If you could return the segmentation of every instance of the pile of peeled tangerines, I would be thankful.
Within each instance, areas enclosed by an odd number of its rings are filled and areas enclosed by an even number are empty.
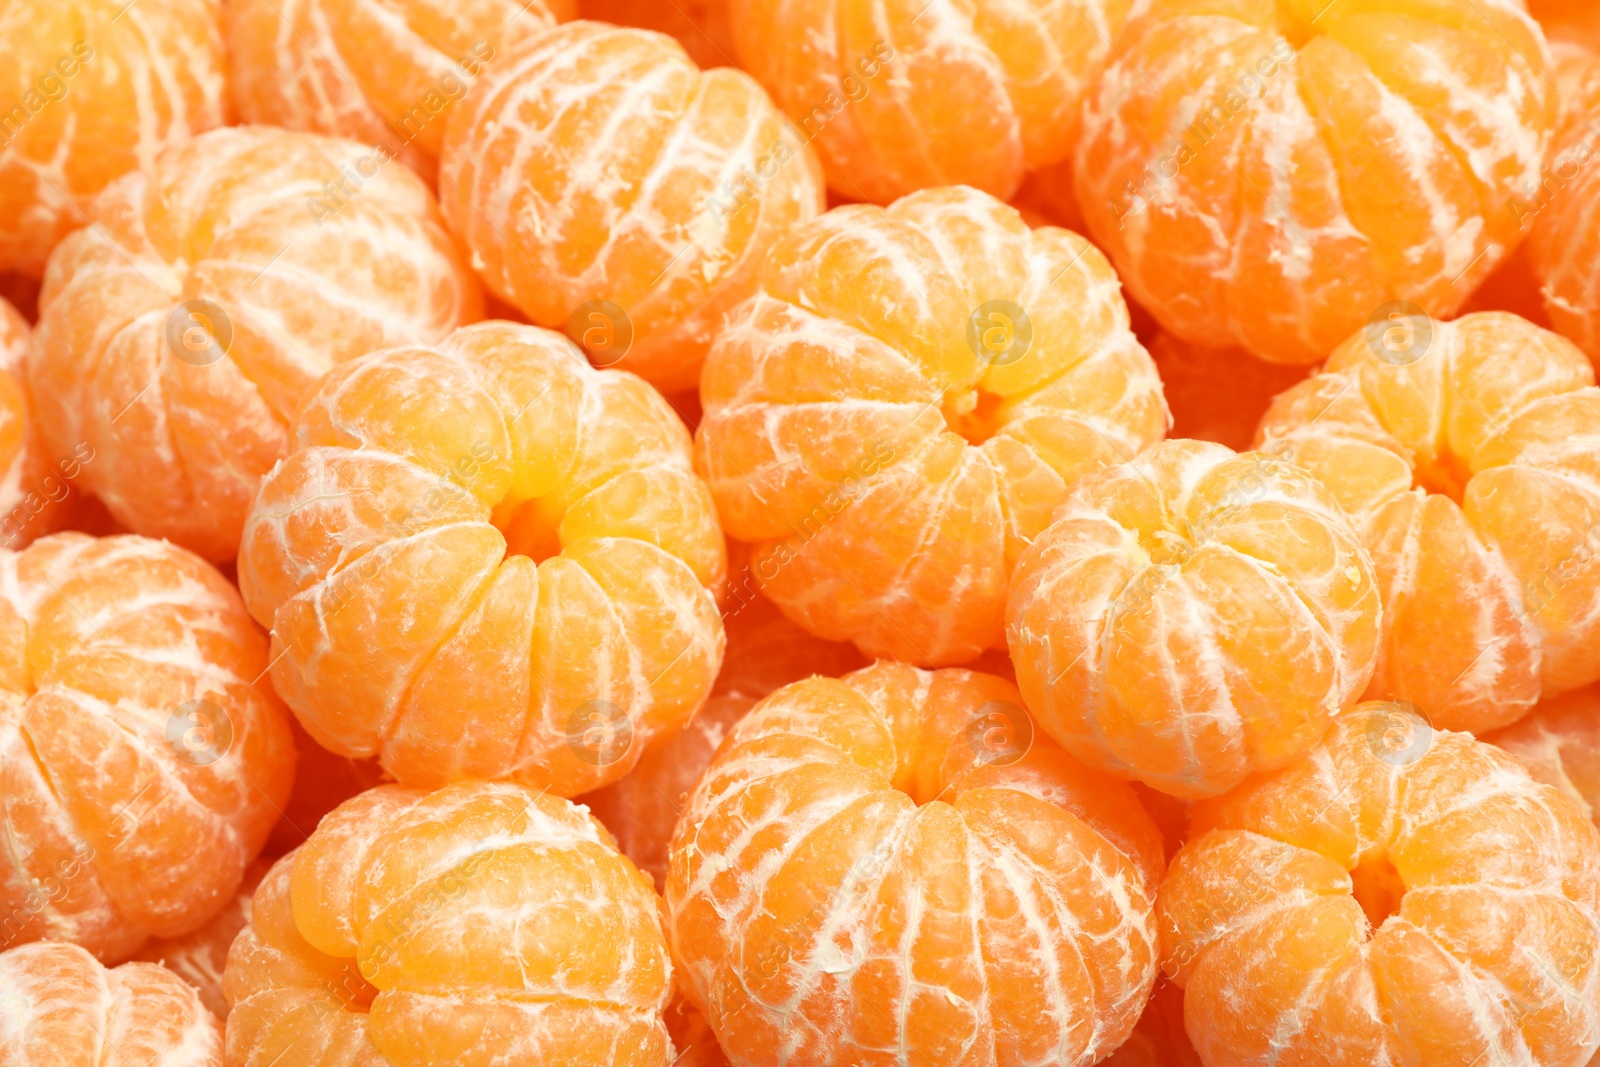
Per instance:
[[[1600,1051],[1600,2],[1547,0],[0,0],[0,1067],[1594,1067]]]

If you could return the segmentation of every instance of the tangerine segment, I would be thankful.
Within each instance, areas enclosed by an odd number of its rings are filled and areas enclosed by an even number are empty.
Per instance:
[[[1535,780],[1557,789],[1573,800],[1595,822],[1600,826],[1600,686],[1590,686],[1543,702],[1530,714],[1509,727],[1488,735],[1483,739],[1511,752]]]
[[[625,775],[652,744],[677,732],[706,698],[720,663],[724,638],[712,593],[724,578],[725,549],[708,492],[692,471],[689,435],[662,397],[631,373],[594,370],[564,337],[538,328],[491,321],[461,329],[433,347],[389,349],[336,368],[306,403],[295,431],[298,449],[265,479],[245,528],[238,569],[246,604],[274,633],[273,681],[315,741],[339,756],[377,759],[400,782],[432,786],[467,777],[515,779],[572,796]]]
[[[510,46],[574,15],[574,0],[234,0],[224,12],[233,98],[244,121],[335,135],[383,147],[430,179],[433,175],[448,116],[484,70]]]
[[[485,71],[482,87],[451,117],[440,169],[441,196],[447,219],[473,253],[474,263],[490,289],[524,312],[534,324],[566,329],[599,366],[616,366],[639,374],[667,392],[695,385],[705,353],[726,312],[755,289],[761,261],[781,233],[823,211],[823,187],[817,161],[752,78],[731,68],[701,72],[674,39],[650,32],[578,21],[519,44]]]
[[[199,929],[232,898],[245,870],[261,848],[291,788],[295,759],[283,708],[265,681],[267,645],[227,580],[198,558],[174,546],[134,536],[97,538],[73,533],[48,536],[20,552],[0,550],[0,792],[0,834],[9,845],[0,857],[0,947],[44,938],[75,942],[109,963],[125,959],[149,937],[178,937]]]
[[[1470,0],[1367,0],[1334,4],[1310,0],[1154,0],[1124,28],[1108,71],[1088,95],[1074,164],[1078,198],[1090,227],[1137,297],[1171,333],[1194,344],[1243,347],[1263,360],[1314,364],[1390,298],[1411,300],[1436,317],[1453,314],[1521,238],[1512,198],[1537,183],[1558,114],[1544,37],[1518,5]]]
[[[1540,181],[1527,189],[1518,204],[1524,224],[1530,227],[1525,256],[1539,285],[1545,309],[1554,329],[1581,345],[1593,361],[1600,361],[1600,270],[1594,265],[1600,244],[1593,231],[1600,216],[1600,96],[1600,17],[1597,13],[1589,30],[1553,46],[1564,106],[1564,122]]]
[[[134,1067],[223,1067],[223,1028],[189,985],[160,965],[134,961],[108,970],[84,949],[70,944],[44,942],[26,945],[0,953],[0,1062],[10,1067],[100,1067],[107,1064]]]
[[[1257,771],[1274,769],[1298,759],[1316,743],[1337,711],[1359,697],[1372,673],[1379,639],[1381,610],[1373,564],[1334,497],[1303,469],[1260,453],[1235,454],[1220,444],[1168,440],[1133,461],[1087,477],[1017,564],[1007,608],[1009,645],[1021,688],[1044,728],[1080,760],[1186,799],[1216,795]]]
[[[698,67],[705,69],[737,66],[731,33],[730,0],[674,0],[668,5],[655,0],[578,0],[579,15],[585,19],[647,29],[668,34],[676,38]]]
[[[665,902],[674,949],[688,992],[735,1063],[985,1065],[1035,1063],[1087,1065],[1105,1056],[1128,1036],[1150,992],[1157,964],[1151,904],[1163,864],[1161,836],[1128,787],[1079,765],[1034,730],[1015,687],[1001,678],[956,668],[932,672],[881,661],[841,679],[808,678],[772,693],[732,731],[690,799],[674,838]]]
[[[672,990],[667,946],[650,881],[618,853],[603,826],[567,801],[511,783],[462,782],[432,792],[386,785],[347,801],[324,821],[306,845],[277,864],[259,889],[250,924],[231,949],[224,986],[233,1005],[228,1034],[229,1064],[258,1067],[273,1063],[481,1067],[532,1067],[558,1063],[575,1067],[667,1067],[672,1051],[662,1016]]]
[[[705,415],[697,432],[697,456],[730,537],[754,543],[753,559],[766,595],[806,630],[831,640],[852,640],[869,655],[940,665],[965,662],[1004,642],[1003,610],[1008,576],[1018,555],[1079,477],[1160,440],[1168,421],[1154,364],[1132,333],[1114,272],[1087,240],[1061,229],[1029,230],[1015,210],[972,188],[947,188],[912,194],[886,209],[847,205],[790,232],[767,260],[761,292],[736,311],[710,353],[700,387]]]
[[[1064,159],[1077,133],[1080,101],[1111,56],[1112,40],[1133,6],[1128,0],[1088,0],[1064,5],[1041,0],[988,0],[931,4],[923,0],[818,0],[804,5],[772,0],[730,4],[734,38],[742,63],[764,83],[787,114],[819,148],[831,186],[841,197],[885,204],[918,189],[963,183],[1009,199],[1029,172]]]
[[[732,602],[723,613],[727,644],[722,666],[707,702],[681,732],[646,754],[626,777],[580,799],[615,835],[624,854],[654,879],[658,887],[665,885],[670,839],[688,794],[694,788],[724,738],[762,697],[786,684],[815,674],[836,676],[866,665],[853,645],[816,639],[785,618],[768,600],[745,589],[746,600]]]
[[[97,458],[84,468],[83,481],[130,530],[168,538],[216,561],[234,557],[243,520],[261,478],[289,449],[289,419],[330,366],[380,347],[434,341],[482,311],[481,293],[442,225],[432,194],[409,169],[382,165],[377,150],[348,141],[263,127],[235,127],[211,132],[162,154],[151,170],[116,181],[89,208],[91,225],[64,240],[53,256],[40,300],[41,319],[28,373],[47,442],[58,457],[86,444]]]
[[[729,1063],[716,1038],[703,1016],[685,996],[678,992],[674,997],[665,1014],[665,1020],[675,1051],[672,1067],[729,1067]]]
[[[1415,1067],[1492,1062],[1579,1066],[1600,1042],[1600,837],[1571,800],[1529,778],[1508,754],[1461,733],[1434,732],[1410,705],[1371,703],[1340,716],[1322,743],[1306,759],[1199,806],[1195,837],[1175,858],[1158,900],[1165,971],[1184,987],[1186,1027],[1204,1063],[1248,1066],[1285,1063]]]
[[[249,923],[253,895],[271,866],[271,860],[259,859],[247,869],[235,895],[209,923],[190,934],[178,938],[150,940],[135,955],[133,959],[159,964],[176,974],[196,990],[207,1010],[224,1021],[229,1013],[229,1004],[223,992],[223,976],[230,947],[237,936]]]
[[[0,546],[19,549],[38,537],[61,527],[70,519],[71,509],[64,504],[73,491],[72,483],[92,454],[85,447],[55,463],[45,448],[25,387],[25,358],[31,343],[31,330],[24,317],[7,301],[0,297]]]
[[[226,121],[225,61],[218,3],[213,0],[177,0],[130,9],[124,0],[3,0],[0,4],[0,98],[6,109],[0,129],[0,269],[38,278],[54,245],[84,223],[93,198],[111,181],[135,169],[148,169],[162,152]]]
[[[1277,398],[1258,431],[1258,446],[1307,467],[1322,480],[1351,515],[1376,565],[1384,606],[1384,641],[1368,697],[1413,701],[1443,727],[1479,733],[1506,725],[1525,714],[1537,700],[1600,680],[1600,661],[1592,654],[1600,635],[1600,398],[1590,363],[1572,343],[1506,313],[1481,313],[1446,324],[1397,311],[1394,319],[1356,335],[1335,351],[1321,372]]]

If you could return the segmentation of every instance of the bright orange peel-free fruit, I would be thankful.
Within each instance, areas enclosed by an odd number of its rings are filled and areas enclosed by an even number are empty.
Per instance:
[[[1149,349],[1162,381],[1164,395],[1174,418],[1169,437],[1218,442],[1236,451],[1248,451],[1259,423],[1275,396],[1310,375],[1308,368],[1262,362],[1238,348],[1217,349],[1187,344],[1163,332],[1151,341]]]
[[[1018,561],[1007,608],[1009,645],[1020,687],[1043,727],[1080,760],[1184,798],[1216,795],[1258,771],[1276,769],[1300,757],[1318,741],[1332,717],[1362,695],[1377,657],[1381,611],[1374,567],[1349,519],[1311,473],[1272,457],[1193,440],[1162,442],[1138,458],[1087,477]]]
[[[823,189],[817,161],[752,77],[730,68],[701,72],[676,41],[664,34],[576,21],[524,42],[486,69],[481,85],[450,119],[440,170],[440,194],[445,213],[490,289],[542,326],[566,329],[597,365],[631,370],[668,392],[690,388],[725,313],[754,290],[762,259],[781,233],[823,210]]]
[[[167,0],[159,4],[130,5],[123,0],[3,0],[0,4],[0,164],[0,269],[38,277],[54,245],[88,220],[91,201],[107,184],[133,170],[151,167],[161,152],[226,121],[225,55],[217,0]]]
[[[491,321],[459,330],[433,347],[390,349],[336,368],[304,405],[296,430],[297,450],[265,480],[246,527],[239,562],[241,590],[254,615],[274,632],[273,682],[315,740],[338,755],[377,758],[401,782],[434,787],[459,778],[514,778],[570,797],[625,775],[650,745],[677,732],[711,691],[725,642],[712,592],[724,579],[725,551],[709,493],[692,470],[688,432],[660,395],[632,374],[592,368],[566,338],[531,326]]]
[[[223,1029],[192,987],[162,966],[134,961],[109,970],[82,948],[68,944],[44,942],[22,946],[0,954],[0,1064],[17,1067],[223,1067]]]
[[[795,124],[818,145],[832,188],[842,197],[885,204],[919,189],[962,183],[1009,200],[1029,172],[1062,161],[1070,152],[1078,128],[1081,99],[1112,54],[1112,41],[1132,6],[1129,0],[1085,0],[1064,4],[1038,0],[970,0],[960,3],[890,0],[821,0],[800,4],[778,0],[743,0],[730,5],[735,43],[744,66],[763,82]]]
[[[574,15],[575,0],[230,0],[224,12],[232,95],[244,121],[345,137],[384,148],[432,180],[448,116],[486,67],[495,63],[509,46]]]
[[[405,167],[381,164],[374,149],[348,141],[263,127],[233,127],[202,135],[161,155],[151,170],[113,183],[88,210],[91,225],[67,238],[55,252],[40,300],[41,319],[28,369],[39,421],[54,455],[64,458],[86,443],[95,455],[79,479],[133,532],[168,538],[216,561],[234,557],[244,517],[262,476],[289,450],[289,420],[329,367],[377,348],[433,341],[482,313],[481,289],[462,263],[426,186]]]
[[[1002,679],[956,668],[930,672],[882,661],[841,679],[810,678],[776,691],[735,727],[689,801],[674,839],[666,896],[670,933],[686,987],[734,1063],[983,1065],[1095,1063],[1125,1040],[1151,992],[1157,955],[1151,907],[1163,863],[1161,836],[1128,787],[1078,764],[1033,728],[1014,686]]]
[[[0,834],[9,844],[0,862],[0,946],[45,938],[75,942],[109,963],[125,959],[149,937],[176,937],[195,931],[226,905],[265,840],[290,791],[295,759],[284,710],[266,682],[267,642],[248,617],[232,585],[202,560],[169,544],[130,535],[97,539],[72,532],[43,538],[21,552],[0,551],[0,794]]]
[[[1545,39],[1520,6],[1501,0],[1151,0],[1117,38],[1115,58],[1089,95],[1074,164],[1077,196],[1090,228],[1136,297],[1171,333],[1194,344],[1243,347],[1264,360],[1302,364],[1317,362],[1389,300],[1409,300],[1437,318],[1453,314],[1521,239],[1515,196],[1537,183],[1559,112]]]
[[[1408,705],[1370,703],[1346,712],[1308,758],[1199,806],[1193,839],[1174,860],[1159,895],[1163,966],[1184,988],[1187,1031],[1205,1064],[1240,1067],[1313,1062],[1334,1067],[1433,1067],[1495,1062],[1581,1067],[1600,1042],[1600,835],[1571,800],[1531,779],[1507,753],[1460,733],[1436,732]]]
[[[697,455],[729,536],[754,544],[752,563],[764,593],[807,630],[831,640],[852,640],[868,654],[936,666],[962,663],[1004,643],[1004,604],[1010,568],[1073,484],[1090,471],[1131,457],[1163,436],[1168,420],[1153,362],[1132,333],[1114,272],[1088,241],[1063,229],[1029,229],[1015,210],[972,188],[947,188],[912,194],[886,209],[848,205],[791,231],[767,259],[760,293],[736,310],[711,351],[700,385],[705,414],[696,435]]]
[[[648,879],[619,854],[602,825],[566,800],[510,783],[461,782],[432,793],[396,786],[382,786],[340,805],[302,848],[273,867],[256,894],[249,927],[231,949],[224,983],[229,1000],[228,1059],[233,1067],[266,1067],[270,1064],[379,1067],[535,1067],[669,1067],[671,1045],[662,1015],[671,994],[671,969],[656,896]]]
[[[1511,723],[1540,700],[1600,680],[1600,463],[1600,395],[1590,363],[1571,342],[1506,313],[1484,313],[1441,324],[1413,310],[1376,324],[1340,345],[1317,375],[1279,396],[1260,427],[1257,447],[1282,455],[1316,473],[1354,520],[1376,565],[1384,606],[1384,640],[1368,697],[1412,701],[1441,727],[1481,733]]]
[[[578,0],[579,13],[582,18],[665,33],[676,38],[695,63],[702,69],[737,66],[731,33],[731,0],[673,0],[670,4],[656,0]]]

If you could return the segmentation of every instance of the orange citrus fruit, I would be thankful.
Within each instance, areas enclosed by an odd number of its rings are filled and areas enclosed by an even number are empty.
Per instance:
[[[1600,48],[1600,10],[1589,0],[1529,0],[1528,10],[1540,23],[1548,37],[1553,41],[1571,41],[1584,43],[1593,48]]]
[[[98,539],[75,533],[45,537],[21,552],[0,551],[0,834],[9,844],[0,860],[0,947],[43,938],[75,942],[109,963],[125,959],[149,937],[178,937],[200,928],[231,899],[288,797],[295,761],[284,711],[266,681],[267,642],[252,623],[231,584],[202,560],[170,544],[132,536]]]
[[[1506,313],[1482,313],[1444,324],[1411,309],[1400,308],[1340,345],[1318,374],[1279,397],[1260,426],[1258,446],[1307,467],[1327,485],[1354,521],[1376,565],[1384,605],[1382,649],[1368,697],[1413,701],[1442,728],[1482,732],[1506,725],[1527,712],[1536,701],[1600,679],[1600,481],[1600,395],[1590,363],[1571,342]]]
[[[481,312],[481,293],[447,234],[429,189],[406,168],[379,163],[374,149],[347,141],[262,127],[235,127],[204,134],[163,154],[149,171],[114,182],[88,209],[92,224],[64,240],[53,256],[41,298],[41,319],[27,368],[43,434],[57,458],[92,449],[79,481],[104,501],[114,517],[135,532],[168,538],[216,561],[233,558],[246,511],[262,477],[289,448],[289,420],[322,374],[339,362],[381,347],[436,340]]]
[[[759,293],[735,311],[710,353],[700,385],[705,414],[696,435],[697,455],[729,536],[752,543],[763,592],[806,630],[832,640],[852,640],[869,655],[935,665],[960,664],[1004,643],[1004,602],[1011,565],[1073,484],[1087,472],[1132,456],[1163,436],[1168,419],[1154,365],[1134,336],[1110,265],[1085,239],[1059,228],[1029,229],[1015,210],[972,188],[948,188],[914,193],[886,209],[848,205],[792,230],[768,257]]]
[[[0,546],[20,549],[39,536],[63,527],[74,517],[80,495],[73,484],[93,453],[85,446],[55,462],[46,451],[27,393],[25,364],[31,336],[29,324],[11,304],[0,297]]]
[[[152,939],[134,955],[133,959],[162,965],[196,989],[206,1008],[220,1019],[226,1019],[229,1009],[222,986],[226,960],[233,941],[249,922],[252,899],[256,889],[270,868],[271,860],[259,859],[247,869],[234,898],[203,927],[185,936],[167,939]]]
[[[667,392],[693,387],[707,348],[727,311],[754,290],[762,259],[782,231],[821,212],[824,194],[817,162],[753,78],[730,67],[701,72],[676,41],[660,33],[576,21],[524,42],[485,70],[480,85],[450,119],[440,167],[440,201],[488,287],[542,326],[566,329],[597,365],[632,370]]]
[[[461,778],[514,778],[570,797],[625,775],[650,745],[679,731],[710,691],[724,648],[713,592],[724,579],[725,549],[709,494],[692,469],[690,436],[659,394],[628,372],[593,369],[560,334],[529,326],[492,322],[460,329],[431,348],[395,348],[342,365],[328,375],[300,412],[293,453],[265,479],[246,526],[239,559],[240,586],[254,616],[273,631],[273,682],[315,741],[339,756],[377,759],[401,783],[435,786]]]
[[[1020,687],[1044,728],[1080,760],[1186,799],[1216,795],[1256,772],[1285,766],[1312,748],[1339,710],[1359,698],[1373,671],[1381,626],[1377,575],[1355,529],[1328,492],[1307,471],[1265,454],[1234,452],[1214,443],[1172,439],[1133,460],[1087,477],[1018,561],[1007,607],[1009,645]]]
[[[279,861],[257,890],[249,926],[231,948],[223,986],[232,1006],[227,1035],[229,1063],[238,1067],[315,1064],[372,1067],[534,1067],[667,1067],[671,1047],[662,1014],[671,993],[671,970],[656,897],[648,879],[617,852],[603,826],[572,803],[511,783],[460,782],[432,793],[398,786],[382,786],[340,805],[297,852]]]
[[[1316,363],[1388,300],[1407,299],[1436,317],[1453,314],[1521,238],[1513,199],[1536,181],[1557,121],[1557,98],[1540,29],[1517,5],[1466,0],[1150,0],[1117,38],[1116,57],[1088,97],[1074,163],[1077,196],[1090,228],[1134,294],[1172,334],[1193,344],[1243,347],[1264,360],[1301,364]]]
[[[810,635],[786,619],[769,601],[737,583],[723,612],[727,650],[709,698],[683,731],[644,755],[629,775],[580,799],[614,834],[622,851],[661,886],[665,884],[670,839],[688,793],[694,788],[724,738],[761,698],[784,685],[812,675],[837,676],[865,665],[853,645],[823,641]]]
[[[1308,368],[1264,362],[1237,348],[1211,348],[1188,344],[1167,333],[1160,333],[1148,347],[1162,381],[1165,397],[1173,416],[1170,437],[1218,442],[1236,451],[1248,451],[1256,429],[1274,396],[1307,377]]]
[[[1032,1063],[1088,1065],[1104,1057],[1130,1034],[1155,979],[1157,954],[1151,908],[1163,864],[1160,834],[1127,786],[1077,764],[1033,728],[1015,687],[1000,678],[957,669],[930,672],[886,660],[840,679],[810,678],[768,695],[731,733],[688,802],[674,839],[666,897],[670,934],[687,991],[735,1063],[981,1065]]]
[[[735,50],[731,34],[730,0],[671,0],[670,4],[655,0],[578,0],[579,13],[582,18],[657,31],[675,37],[696,64],[703,69],[736,66]]]
[[[297,755],[297,770],[294,788],[263,850],[269,855],[282,856],[306,842],[324,816],[346,800],[382,783],[383,772],[375,759],[353,759],[330,752],[314,741],[294,716],[289,717]]]
[[[728,1061],[714,1033],[694,1004],[680,993],[675,995],[665,1014],[665,1020],[675,1051],[670,1067],[729,1067]]]
[[[1205,1064],[1244,1067],[1296,1063],[1346,1067],[1436,1067],[1492,1063],[1581,1067],[1600,1042],[1600,834],[1567,797],[1532,780],[1504,751],[1460,733],[1433,731],[1410,705],[1371,702],[1344,714],[1308,758],[1199,806],[1194,837],[1175,858],[1159,893],[1163,969],[1184,988],[1186,1030]]]
[[[748,0],[730,4],[734,39],[742,64],[759,78],[804,135],[818,146],[831,187],[845,198],[886,204],[917,189],[965,184],[1009,200],[1028,172],[1060,162],[1069,155],[1078,129],[1080,101],[1112,54],[1112,39],[1127,16],[1131,0],[1084,0],[1063,4],[1040,0],[966,0],[960,3],[932,3],[925,0]]]
[[[1600,15],[1596,15],[1593,33],[1580,36],[1581,43],[1562,41],[1553,46],[1564,109],[1563,124],[1539,181],[1524,188],[1516,206],[1529,235],[1525,253],[1532,277],[1537,280],[1551,327],[1579,344],[1594,361],[1600,361],[1600,269],[1595,265],[1600,246],[1595,230],[1600,214]]]
[[[108,969],[83,949],[70,944],[44,942],[26,945],[0,953],[0,1062],[9,1067],[223,1067],[223,1029],[192,987],[160,965],[136,961]]]
[[[1572,799],[1596,824],[1600,826],[1600,685],[1593,685],[1542,702],[1527,716],[1510,726],[1485,736],[1484,740],[1499,746],[1514,755],[1535,780],[1559,790]]]
[[[218,0],[174,0],[134,6],[123,0],[0,0],[0,73],[0,135],[0,270],[39,276],[53,247],[69,232],[92,220],[91,201],[108,183],[137,168],[149,168],[163,151],[225,121],[224,49]]]
[[[499,60],[508,47],[574,15],[574,0],[230,0],[224,11],[232,95],[243,121],[339,136],[382,147],[432,180],[448,115],[485,69]]]

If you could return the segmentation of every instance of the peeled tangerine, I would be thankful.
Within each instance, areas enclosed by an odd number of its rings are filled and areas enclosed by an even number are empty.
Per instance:
[[[1543,702],[1530,714],[1507,728],[1488,735],[1483,739],[1508,751],[1519,760],[1535,780],[1559,790],[1572,799],[1600,827],[1600,685],[1593,685]]]
[[[195,989],[160,965],[134,961],[109,970],[82,948],[68,944],[46,942],[27,945],[0,953],[0,1062],[9,1067],[223,1067],[223,1026],[206,1008]]]
[[[673,0],[670,4],[657,0],[578,0],[579,14],[586,19],[649,29],[669,34],[677,39],[697,65],[703,69],[737,65],[731,35],[730,10],[733,0]]]
[[[132,174],[108,187],[88,209],[89,225],[65,239],[53,255],[40,299],[41,319],[28,368],[43,434],[58,459],[86,446],[96,458],[83,466],[80,484],[101,498],[116,519],[135,532],[170,539],[216,561],[234,557],[246,511],[262,475],[289,449],[289,422],[318,379],[333,365],[377,348],[432,341],[481,314],[482,294],[446,233],[429,189],[405,167],[381,164],[375,149],[347,141],[262,127],[233,127],[205,134],[160,155],[148,173]]]
[[[898,0],[742,0],[730,4],[734,38],[742,64],[761,80],[808,139],[816,140],[832,187],[841,197],[885,203],[922,188],[964,183],[1009,200],[1028,172],[1056,163],[1071,153],[1082,98],[1112,55],[1112,40],[1128,15],[1132,0],[1020,0],[967,0],[961,4]]]
[[[763,592],[808,631],[831,640],[853,640],[866,654],[934,665],[960,664],[1003,644],[1006,585],[1013,563],[1073,484],[1090,471],[1132,456],[1162,437],[1168,418],[1154,364],[1132,333],[1114,272],[1088,241],[1063,229],[1029,229],[1015,210],[972,188],[947,188],[912,194],[886,209],[848,205],[791,231],[768,258],[759,293],[735,311],[709,356],[700,387],[705,414],[697,433],[697,457],[729,536],[752,543]]]
[[[461,782],[432,793],[398,786],[381,786],[339,806],[300,850],[276,864],[256,894],[249,927],[231,948],[224,987],[231,1004],[227,1038],[229,1067],[551,1067],[667,1067],[673,1053],[662,1015],[671,990],[671,967],[650,880],[619,854],[601,824],[569,802],[510,783]]]
[[[485,69],[480,86],[450,118],[440,166],[440,195],[449,223],[471,251],[474,265],[492,290],[541,326],[566,329],[597,364],[631,370],[668,392],[694,386],[708,346],[726,311],[754,291],[761,262],[779,234],[823,210],[823,186],[817,161],[752,77],[727,67],[702,73],[675,40],[662,34],[578,21],[524,41]]]
[[[83,224],[92,199],[111,181],[135,169],[149,168],[162,151],[226,121],[225,58],[217,0],[165,0],[158,4],[130,4],[125,0],[0,0],[0,175],[0,270],[38,277],[57,241]]]
[[[1600,835],[1571,800],[1531,779],[1505,752],[1460,733],[1432,732],[1414,708],[1376,702],[1351,709],[1307,759],[1200,806],[1194,839],[1176,857],[1159,894],[1163,969],[1184,987],[1187,1031],[1207,1067],[1250,1067],[1313,1063],[1330,1067],[1467,1067],[1491,1063],[1551,1067],[1582,1067],[1600,1043]]]
[[[1514,198],[1537,183],[1557,120],[1558,101],[1540,29],[1513,0],[1151,0],[1124,28],[1106,73],[1089,92],[1074,163],[1077,196],[1090,228],[1138,300],[1172,333],[1193,344],[1243,347],[1264,360],[1313,364],[1393,299],[1409,300],[1436,318],[1453,314],[1522,238]]]
[[[23,548],[33,539],[60,527],[72,512],[66,501],[76,492],[73,483],[93,453],[85,444],[56,462],[48,455],[27,395],[25,361],[30,342],[30,329],[24,317],[7,301],[0,297],[0,547]]]
[[[781,686],[815,674],[835,676],[865,665],[854,646],[816,639],[783,617],[769,601],[747,589],[736,591],[724,610],[726,654],[709,698],[685,729],[643,756],[636,767],[622,779],[580,799],[615,835],[623,852],[661,886],[665,884],[670,838],[688,795],[699,780],[721,742],[760,699]]]
[[[709,494],[691,468],[689,435],[662,397],[631,373],[594,370],[565,337],[529,326],[491,321],[459,330],[431,348],[395,348],[343,365],[328,375],[300,413],[294,452],[265,479],[246,527],[239,559],[240,586],[254,616],[273,631],[273,682],[315,740],[339,756],[374,757],[401,783],[436,786],[461,778],[513,778],[570,797],[625,775],[651,744],[677,732],[707,696],[720,663],[724,639],[712,592],[724,579],[725,551]]]
[[[736,726],[689,801],[674,839],[665,903],[674,950],[688,992],[736,1064],[972,1066],[1046,1063],[1082,1067],[1102,1059],[1127,1038],[1147,1001],[1157,969],[1152,904],[1163,865],[1161,837],[1129,787],[1081,766],[1034,730],[1015,687],[998,677],[955,668],[932,672],[882,661],[838,680],[813,678],[778,689]]]
[[[62,533],[42,539],[21,552],[0,551],[0,794],[0,835],[8,844],[0,859],[0,947],[44,938],[75,942],[108,963],[128,958],[148,937],[178,937],[200,928],[227,904],[266,838],[290,789],[295,759],[283,709],[266,682],[267,647],[229,582],[201,560],[169,544],[132,536],[103,538]]]
[[[1215,796],[1255,772],[1285,766],[1312,748],[1339,710],[1359,698],[1371,675],[1377,651],[1381,612],[1373,565],[1334,497],[1303,469],[1261,453],[1236,454],[1216,443],[1173,440],[1158,445],[1135,460],[1088,477],[1017,563],[1008,606],[1009,644],[1020,687],[1044,728],[1082,761],[1181,797]]]
[[[1482,733],[1521,718],[1537,701],[1600,680],[1600,434],[1600,395],[1589,360],[1570,342],[1506,313],[1478,313],[1447,324],[1398,312],[1394,320],[1358,334],[1336,350],[1318,374],[1279,397],[1261,425],[1257,446],[1311,469],[1350,513],[1375,563],[1384,605],[1382,647],[1368,697],[1414,702],[1440,727]]]
[[[384,148],[432,180],[448,116],[486,67],[495,64],[510,45],[539,33],[576,12],[574,0],[282,0],[230,0],[224,13],[233,97],[244,121],[341,136]]]

